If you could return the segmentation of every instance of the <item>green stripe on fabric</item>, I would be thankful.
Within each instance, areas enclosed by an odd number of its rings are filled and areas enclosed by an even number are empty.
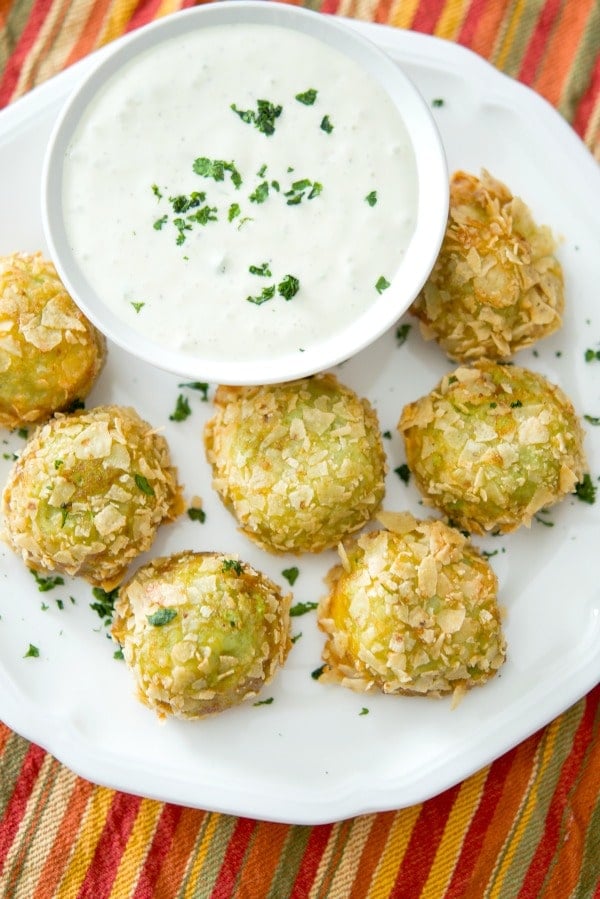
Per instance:
[[[534,771],[510,833],[499,857],[493,877],[489,885],[495,899],[513,899],[517,895],[530,865],[537,846],[544,833],[548,811],[561,775],[563,766],[572,749],[574,737],[580,724],[584,709],[583,703],[579,703],[567,711],[561,719],[557,719],[545,729],[536,754]],[[516,832],[525,812],[529,813],[529,818],[522,833],[520,840],[516,846],[509,867],[505,870],[500,883],[496,880],[501,870],[505,858],[513,848]],[[551,755],[546,755],[547,744],[554,738],[553,730],[558,729]],[[529,803],[533,796],[533,808]]]
[[[191,854],[192,864],[178,892],[179,897],[185,896],[190,889],[194,899],[207,899],[211,894],[215,886],[221,867],[224,858],[238,819],[233,816],[216,813],[210,813],[203,824],[199,838]],[[194,861],[201,850],[204,857],[202,865],[195,881],[191,881]],[[217,825],[207,847],[203,845],[206,838],[206,832],[210,824],[213,828],[217,819]]]
[[[600,856],[600,798],[596,804],[594,811],[590,817],[587,826],[587,833],[585,841],[581,867],[581,874],[580,879],[570,899],[588,899],[594,895],[594,890],[598,888],[598,867]]]
[[[290,828],[283,845],[280,856],[279,862],[273,876],[268,893],[266,894],[265,899],[282,899],[295,881],[311,832],[311,827],[302,825],[295,825]]]
[[[21,772],[22,766],[30,744],[23,738],[13,733],[7,740],[0,762],[0,782],[2,786],[0,793],[0,818],[2,818],[14,791],[15,786]]]
[[[1,77],[7,64],[9,58],[14,51],[28,20],[33,5],[36,0],[20,0],[20,2],[12,4],[7,19],[5,28],[0,33],[0,77]]]
[[[512,36],[510,44],[506,45],[503,41],[500,51],[502,58],[502,70],[507,74],[513,77],[517,77],[521,67],[522,61],[539,18],[545,4],[545,0],[537,0],[537,2],[523,4],[520,12],[515,13],[514,7],[520,4],[511,5],[511,12],[506,26],[505,39],[508,40],[508,33]],[[518,20],[515,27],[512,20],[516,14]]]
[[[565,80],[558,106],[558,110],[568,121],[572,122],[579,102],[590,84],[596,62],[600,54],[600,3],[596,2],[590,11],[590,16],[572,61],[568,76]]]

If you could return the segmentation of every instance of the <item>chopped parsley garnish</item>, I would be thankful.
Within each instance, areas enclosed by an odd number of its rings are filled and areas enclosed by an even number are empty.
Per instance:
[[[298,292],[300,288],[300,283],[298,279],[292,275],[288,274],[283,279],[277,286],[278,293],[286,300],[292,299]]]
[[[588,348],[585,352],[584,357],[586,362],[599,361],[600,359],[600,350],[596,350]]]
[[[57,606],[60,611],[64,610],[64,602],[62,599],[58,598],[55,601]]]
[[[316,669],[311,672],[311,678],[318,680],[324,671],[326,666],[325,665],[321,665],[320,667]]]
[[[254,275],[264,277],[272,277],[272,273],[269,267],[269,262],[265,262],[258,266],[256,265],[249,265],[249,272]]]
[[[289,568],[282,571],[282,575],[288,582],[292,587],[297,579],[299,575],[299,571],[298,567],[294,566],[294,567]]]
[[[249,200],[254,203],[261,204],[265,202],[268,197],[269,193],[269,185],[267,181],[262,181],[249,196]]]
[[[444,99],[440,98],[434,98],[431,103],[432,107],[436,108],[440,108],[444,106],[446,104],[445,103]]]
[[[300,632],[291,637],[291,643],[294,644],[302,637],[302,632]]]
[[[271,285],[263,288],[260,295],[255,297],[249,296],[246,298],[248,302],[250,302],[256,305],[261,305],[274,297],[276,288],[275,285]]]
[[[146,495],[151,496],[155,496],[155,492],[154,489],[145,476],[135,472],[134,479],[135,483],[139,490]]]
[[[234,571],[236,575],[241,575],[243,571],[243,566],[241,562],[237,560],[233,559],[224,559],[222,565],[222,569],[224,572],[229,571]]]
[[[373,190],[373,191],[366,195],[365,200],[368,204],[368,205],[372,207],[378,203],[377,191]]]
[[[191,507],[187,509],[187,514],[190,520],[199,522],[204,523],[206,519],[206,515],[205,511],[201,508]]]
[[[366,707],[362,707],[360,712],[359,713],[360,716],[363,716],[369,714],[369,709]]]
[[[313,88],[310,88],[305,91],[295,95],[295,99],[299,102],[307,106],[311,106],[315,103],[318,93],[318,91]]]
[[[33,657],[37,658],[40,654],[39,648],[33,644],[30,643],[28,648],[26,652],[23,657],[25,658],[29,657]]]
[[[179,384],[178,386],[193,389],[201,392],[202,396],[200,400],[204,402],[208,401],[208,396],[209,384],[206,382],[192,381],[194,382],[184,382]]]
[[[577,483],[575,487],[575,493],[580,500],[589,504],[595,504],[596,488],[591,479],[591,478],[588,472],[584,476],[582,481]]]
[[[152,626],[159,627],[166,625],[174,619],[177,615],[177,610],[172,608],[165,607],[157,610],[157,611],[147,616],[147,620]]]
[[[233,161],[229,162],[221,160],[212,160],[206,157],[198,157],[194,162],[192,167],[194,172],[202,177],[211,178],[216,181],[224,181],[226,172],[230,174],[231,180],[237,190],[242,185],[242,178]]]
[[[380,276],[375,285],[376,290],[380,294],[382,294],[384,290],[389,289],[390,283],[384,276]]]
[[[205,225],[213,221],[217,221],[217,208],[206,205],[187,217],[187,221],[197,223],[201,225]]]
[[[301,203],[308,190],[307,200],[312,199],[320,194],[324,187],[318,182],[314,182],[307,178],[297,180],[291,184],[290,189],[283,194],[287,198],[287,205],[297,205]]]
[[[27,439],[29,435],[28,429],[24,427],[19,427],[16,432],[18,436],[22,438],[23,439]]]
[[[95,597],[96,602],[90,604],[90,608],[98,614],[100,618],[104,620],[105,624],[110,623],[114,610],[114,605],[118,597],[119,590],[116,588],[111,591],[106,591],[99,587],[94,587],[91,594]]]
[[[590,424],[595,426],[600,425],[600,417],[588,415],[589,414],[586,414],[583,416],[585,421],[586,421]]]
[[[124,660],[124,655],[122,649],[116,649],[113,654],[113,658],[116,660]]]
[[[241,212],[241,209],[238,203],[232,203],[229,208],[228,213],[228,221],[231,222],[235,218],[239,216]]]
[[[269,101],[262,99],[258,99],[256,103],[256,110],[249,109],[245,110],[239,110],[234,102],[229,106],[240,118],[244,123],[253,125],[262,133],[268,136],[273,134],[275,130],[275,121],[281,115],[282,109],[282,105],[276,105]]]
[[[156,230],[161,230],[163,226],[168,220],[168,216],[165,214],[154,222],[153,227]]]
[[[63,460],[59,459],[55,459],[54,462],[54,467],[57,471],[64,463]]]
[[[157,198],[159,200],[162,198],[162,194],[157,184],[153,184],[151,187],[153,193]]]
[[[290,608],[290,612],[289,613],[291,617],[298,617],[303,615],[317,608],[319,603],[315,602],[299,602]]]
[[[263,178],[267,170],[267,165],[263,164],[257,173],[257,177],[262,178]]]
[[[193,191],[189,196],[185,195],[178,195],[174,197],[169,197],[169,201],[171,204],[174,213],[179,215],[189,211],[189,209],[198,207],[206,198],[206,194],[202,192]]]
[[[523,406],[523,404],[521,400],[517,400],[515,401],[510,403],[510,407],[513,408],[519,408]]]
[[[388,439],[388,440],[392,439],[392,434],[390,430],[387,430],[383,432],[382,433],[383,438]]]
[[[30,569],[38,587],[38,592],[48,592],[58,586],[64,585],[64,578],[61,576],[42,576],[36,571]]]
[[[142,302],[133,302],[132,300],[131,304],[134,309],[136,313],[139,313],[146,303]]]
[[[320,129],[329,134],[334,130],[334,127],[330,120],[329,116],[325,115],[322,120],[320,124]]]
[[[405,484],[408,484],[410,479],[410,470],[407,464],[402,464],[393,470]]]
[[[396,334],[395,334],[398,346],[402,346],[406,341],[409,333],[411,329],[411,325],[407,323],[399,325],[396,330]]]
[[[269,705],[273,703],[274,701],[274,697],[269,697],[269,698],[262,700],[257,701],[253,703],[253,706],[258,707],[258,706]]]
[[[174,412],[169,417],[170,421],[180,422],[186,420],[191,414],[191,410],[188,398],[181,394],[179,394]]]
[[[549,528],[554,526],[554,522],[546,519],[542,518],[540,514],[538,514],[534,516],[535,520],[546,527],[550,527]]]

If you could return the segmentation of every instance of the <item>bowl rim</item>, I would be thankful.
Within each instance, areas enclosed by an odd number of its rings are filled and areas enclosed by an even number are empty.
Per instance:
[[[67,291],[89,320],[111,341],[138,358],[171,373],[208,382],[235,385],[267,384],[305,377],[334,366],[366,348],[399,320],[419,293],[435,263],[446,229],[449,204],[449,181],[445,151],[435,120],[424,97],[405,73],[380,47],[336,18],[299,7],[261,0],[225,0],[189,8],[155,21],[115,41],[70,95],[58,116],[44,154],[41,183],[41,223],[51,258]],[[190,31],[228,24],[270,25],[290,28],[316,38],[359,63],[385,89],[406,123],[413,148],[418,184],[416,227],[389,288],[366,307],[358,317],[328,338],[304,349],[258,360],[207,359],[186,351],[177,351],[151,339],[126,323],[93,291],[70,250],[62,209],[63,163],[68,145],[83,113],[103,85],[138,54]]]

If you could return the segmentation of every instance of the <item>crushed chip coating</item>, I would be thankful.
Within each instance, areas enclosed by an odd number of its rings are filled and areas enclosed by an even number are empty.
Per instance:
[[[519,350],[552,333],[560,327],[564,303],[562,267],[554,255],[556,245],[549,227],[536,225],[527,206],[484,169],[479,178],[461,171],[456,172],[451,179],[449,219],[441,251],[428,280],[410,310],[420,319],[422,335],[427,339],[435,339],[452,360],[463,362],[481,358],[506,359]]]
[[[40,253],[29,255],[17,253],[0,259],[0,426],[13,428],[46,420],[56,411],[67,410],[87,396],[101,371],[106,357],[105,337],[90,323],[66,292],[52,263],[43,259]]]
[[[291,649],[289,612],[291,596],[283,594],[275,584],[248,564],[219,553],[182,552],[168,557],[158,558],[140,568],[120,590],[111,634],[122,647],[125,660],[135,679],[139,699],[163,717],[196,718],[222,711],[256,696],[260,689],[271,681]]]
[[[497,579],[490,565],[460,532],[437,520],[418,521],[408,513],[380,515],[388,530],[374,530],[344,544],[341,564],[328,573],[329,593],[320,602],[318,612],[319,627],[328,635],[322,655],[325,665],[319,682],[339,683],[361,693],[375,689],[391,694],[411,694],[437,697],[452,692],[456,698],[466,689],[483,684],[494,676],[505,660],[506,648],[497,601]]]
[[[219,387],[215,396],[216,414],[207,424],[205,431],[206,454],[213,469],[213,485],[239,522],[244,533],[266,550],[274,552],[317,552],[336,545],[342,537],[357,530],[373,517],[383,498],[386,463],[377,417],[370,404],[328,373],[288,383],[256,387]]]
[[[90,410],[57,416],[38,428],[14,465],[3,493],[4,539],[31,568],[78,575],[107,590],[120,583],[130,562],[151,546],[160,523],[174,519],[183,509],[183,502],[166,441],[131,408],[116,406],[101,406]]]
[[[482,360],[470,367],[461,367],[446,375],[432,392],[404,408],[398,426],[404,440],[408,465],[427,503],[439,509],[456,525],[478,534],[492,531],[506,533],[529,524],[536,513],[554,504],[574,490],[586,471],[582,429],[572,404],[560,388],[552,384],[543,375],[519,367]]]

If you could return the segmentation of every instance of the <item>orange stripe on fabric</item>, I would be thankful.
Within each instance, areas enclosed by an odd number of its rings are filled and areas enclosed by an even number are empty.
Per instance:
[[[410,28],[414,16],[420,0],[397,0],[392,9],[390,15],[390,21],[393,26],[406,29]]]
[[[488,772],[484,770],[469,778],[461,784],[456,799],[448,817],[445,828],[421,894],[421,899],[437,899],[445,893],[459,858],[465,836],[482,797]]]
[[[68,805],[63,816],[57,833],[47,858],[39,875],[38,881],[32,899],[52,899],[58,894],[56,889],[62,878],[65,867],[69,859],[69,855],[84,812],[90,796],[94,789],[94,785],[81,778],[77,778],[70,796]]]
[[[94,786],[79,825],[72,848],[68,865],[64,869],[63,875],[57,891],[57,896],[67,895],[71,896],[76,895],[93,860],[98,841],[102,833],[113,797],[113,791],[107,788]]]
[[[559,26],[556,30],[547,51],[544,64],[539,75],[534,81],[532,86],[554,105],[558,105],[561,95],[564,81],[570,69],[575,51],[588,20],[595,0],[577,0],[577,2],[565,2]]]
[[[568,818],[571,813],[570,795],[577,789],[577,779],[584,770],[600,771],[600,748],[597,744],[597,724],[594,720],[600,695],[598,687],[595,696],[589,695],[584,702],[583,714],[573,740],[571,750],[565,761],[548,810],[544,830],[522,885],[520,896],[524,899],[532,895],[540,895],[545,875],[549,871],[560,840],[570,828]],[[592,801],[586,811],[586,820],[582,824],[582,832],[586,833],[590,815],[590,810],[598,800],[597,783],[594,795],[587,798]],[[596,761],[594,765],[594,753],[596,753]]]
[[[0,754],[2,754],[7,743],[12,736],[12,731],[1,722],[0,723]]]
[[[467,46],[487,59],[490,59],[502,24],[511,0],[497,0],[491,4],[485,0],[474,0],[465,21],[458,38],[459,42]]]
[[[423,0],[419,4],[412,21],[411,25],[411,29],[415,31],[431,34],[434,32],[435,27],[444,7],[445,0]]]
[[[519,80],[527,84],[531,84],[535,77],[537,69],[542,60],[545,48],[548,42],[560,11],[563,0],[546,0],[531,35],[530,40],[523,57],[518,75]]]
[[[136,0],[117,0],[112,3],[105,21],[104,29],[99,39],[100,44],[106,44],[120,36],[124,33],[127,24],[137,4]]]
[[[396,873],[404,857],[415,823],[419,816],[421,809],[420,804],[395,813],[393,824],[391,828],[378,865],[371,882],[369,899],[390,899],[392,890],[396,877]]]
[[[283,846],[290,829],[288,825],[262,822],[258,825],[251,844],[244,860],[242,876],[238,889],[243,888],[244,894],[250,896],[257,896],[265,895],[276,871]]]
[[[464,0],[447,0],[435,28],[434,34],[448,40],[455,40],[464,20],[470,4]]]
[[[46,755],[43,749],[31,743],[28,749],[22,764],[19,776],[1,822],[0,823],[0,875],[1,875],[9,852],[26,811],[28,800]]]
[[[136,882],[150,848],[162,807],[160,802],[143,798],[141,803],[127,843],[119,861],[117,870],[110,893],[110,899],[122,899],[123,896],[131,894],[131,888]]]
[[[288,899],[305,899],[313,883],[317,869],[333,828],[331,824],[313,826],[297,875]]]
[[[385,812],[373,816],[373,822],[359,860],[357,867],[355,879],[352,884],[348,899],[365,899],[369,894],[369,889],[373,875],[388,837],[390,829],[394,821],[395,812]]]
[[[22,67],[52,6],[52,0],[37,0],[33,6],[26,26],[23,31],[14,51],[7,63],[3,76],[0,82],[0,108],[8,103],[16,87]]]
[[[72,48],[65,61],[65,68],[90,53],[100,45],[100,37],[107,18],[109,8],[114,0],[96,0],[85,23],[83,25],[79,38]]]
[[[233,896],[239,870],[243,862],[248,846],[257,826],[258,822],[245,818],[239,818],[229,842],[218,876],[217,881],[211,894],[211,899],[229,899]]]
[[[190,861],[201,826],[208,817],[208,813],[197,809],[183,808],[182,813],[177,825],[169,852],[164,861],[155,885],[156,896],[167,896],[172,884],[181,884]]]

